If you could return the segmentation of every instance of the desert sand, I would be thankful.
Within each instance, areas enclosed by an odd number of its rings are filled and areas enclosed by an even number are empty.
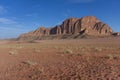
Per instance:
[[[120,80],[120,37],[110,37],[110,38],[85,39],[81,39],[61,40],[41,40],[32,42],[8,41],[0,41],[0,80]]]

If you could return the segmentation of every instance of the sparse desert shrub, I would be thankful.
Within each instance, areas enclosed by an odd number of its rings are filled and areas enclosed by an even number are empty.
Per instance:
[[[76,53],[78,54],[76,55],[81,56],[86,53],[83,52]]]
[[[114,57],[112,58],[116,59],[120,59],[120,55],[117,54],[112,56]]]
[[[29,60],[28,61],[24,61],[23,63],[29,65],[36,65],[37,63]]]
[[[82,56],[82,54],[81,53],[77,53],[77,56]]]
[[[105,56],[105,58],[110,59],[120,59],[120,55],[116,54],[109,54]]]
[[[58,46],[54,46],[55,49],[58,49]]]
[[[95,51],[100,51],[98,52],[102,51],[102,49],[97,47],[94,48]]]
[[[74,52],[70,49],[66,49],[64,53],[72,54]]]
[[[13,50],[9,51],[9,53],[10,55],[14,55],[18,53],[17,50]]]
[[[109,55],[105,55],[104,58],[109,59],[113,59],[113,55],[111,54],[107,54]]]
[[[38,49],[34,49],[35,52],[40,52],[42,50]]]
[[[23,46],[18,46],[15,48],[19,49],[23,48]]]
[[[87,48],[83,46],[80,46],[79,48],[78,46],[78,50],[82,51],[83,53],[86,49]]]

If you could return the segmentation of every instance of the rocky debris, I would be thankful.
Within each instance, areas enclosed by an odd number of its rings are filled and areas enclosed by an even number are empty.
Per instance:
[[[120,36],[120,32],[116,32],[111,34],[114,36]]]
[[[72,35],[76,34],[81,35],[83,34],[95,36],[104,36],[111,35],[113,32],[111,28],[106,24],[97,19],[96,17],[92,16],[84,16],[86,17],[78,18],[71,18],[67,19],[64,21],[63,22],[61,25],[58,25],[52,28],[47,28],[41,27],[34,31],[27,33],[21,35],[18,39],[32,38],[36,38],[36,39],[44,36],[59,35],[69,35],[74,34]]]

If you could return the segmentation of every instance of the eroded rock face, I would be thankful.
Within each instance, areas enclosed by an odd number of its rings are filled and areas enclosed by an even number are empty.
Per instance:
[[[35,35],[49,35],[50,29],[48,28],[41,27],[39,28],[33,32]]]
[[[101,22],[97,22],[99,23],[96,23],[93,29],[94,30],[95,30],[97,34],[105,35],[109,35],[113,33],[112,29],[106,24]]]
[[[67,19],[60,25],[58,25],[52,28],[47,28],[41,27],[36,30],[32,32],[27,33],[20,36],[19,38],[33,37],[37,36],[36,37],[46,36],[53,35],[57,35],[72,34],[84,34],[96,36],[96,35],[100,36],[98,35],[111,35],[113,32],[111,28],[106,24],[102,22],[99,21],[96,17],[92,16],[85,16],[87,17],[77,18],[71,18]]]
[[[62,32],[60,33],[65,34],[70,34],[74,32],[74,28],[73,30],[75,22],[79,19],[75,18],[71,18],[66,20],[62,23],[61,27],[62,31],[61,29]]]
[[[57,25],[56,27],[52,28],[51,27],[50,34],[53,35],[61,35],[62,33],[61,29],[62,31],[61,26],[62,25]]]

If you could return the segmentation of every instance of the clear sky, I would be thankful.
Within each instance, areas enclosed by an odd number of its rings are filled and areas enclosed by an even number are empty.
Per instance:
[[[0,0],[0,38],[9,38],[16,37],[22,33],[25,33],[29,31],[37,29],[39,26],[52,27],[58,24],[61,24],[66,18],[75,17],[80,18],[84,16],[88,16],[91,15],[95,16],[102,21],[106,23],[116,32],[120,31],[120,0]]]

